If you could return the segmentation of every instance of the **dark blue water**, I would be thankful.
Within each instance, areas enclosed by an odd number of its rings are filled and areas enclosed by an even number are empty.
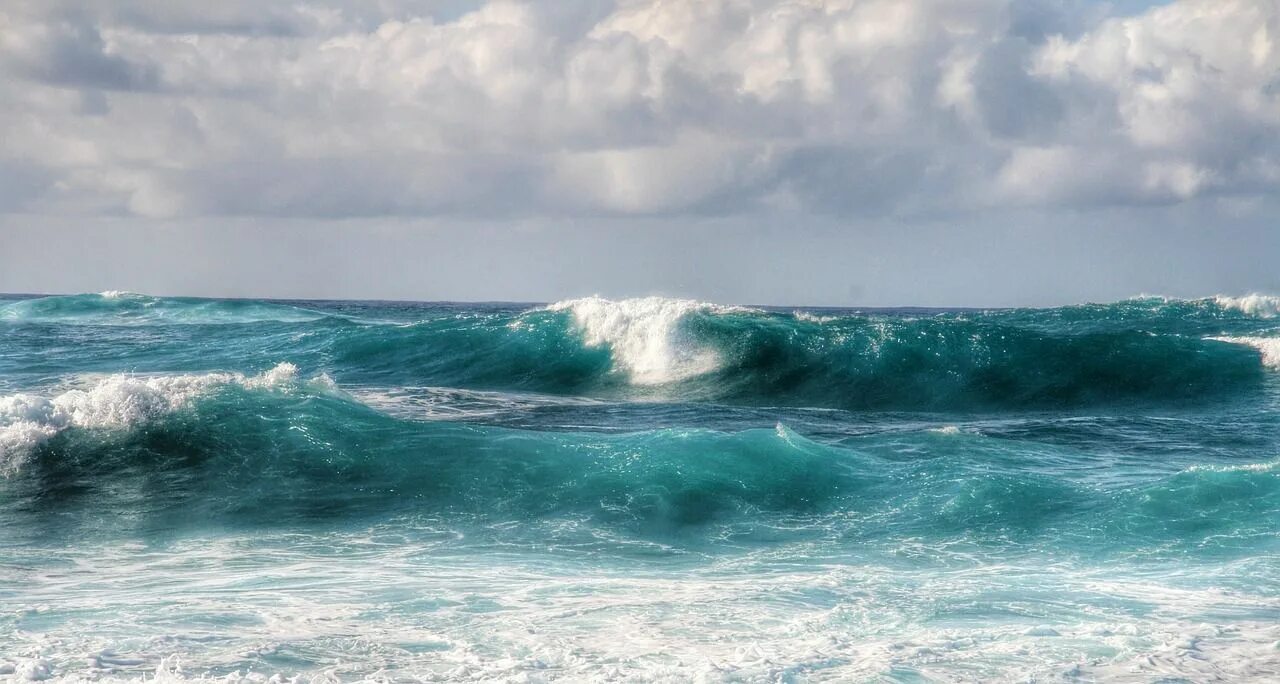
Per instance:
[[[804,310],[731,307],[668,299],[576,300],[549,305],[226,301],[106,294],[0,300],[0,677],[73,679],[303,676],[322,680],[705,681],[1158,680],[1274,680],[1280,671],[1280,300],[1264,297],[1129,301],[1038,310]]]

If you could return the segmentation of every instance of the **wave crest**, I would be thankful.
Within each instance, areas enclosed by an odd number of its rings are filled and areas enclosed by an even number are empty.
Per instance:
[[[548,310],[570,312],[588,347],[608,346],[615,362],[635,385],[658,385],[681,381],[720,369],[722,358],[717,350],[701,343],[680,325],[689,315],[699,313],[717,314],[748,311],[742,308],[724,306],[691,300],[656,297],[615,300],[593,297],[561,301],[547,306]]]
[[[247,388],[269,388],[286,386],[296,382],[298,370],[294,364],[284,362],[259,375],[249,376],[238,373],[138,377],[122,374],[106,377],[87,389],[72,389],[50,398],[29,394],[18,394],[0,397],[0,474],[13,473],[34,448],[68,428],[121,429],[142,425],[188,406],[194,399],[219,387],[234,384]]]
[[[555,528],[566,542],[580,543],[602,528],[646,539],[676,539],[700,529],[735,535],[777,534],[779,520],[802,536],[825,533],[846,541],[876,538],[886,527],[950,538],[971,535],[1026,538],[1069,530],[1089,536],[1104,548],[1130,553],[1135,540],[1165,539],[1203,545],[1261,531],[1280,508],[1280,478],[1273,464],[1191,467],[1130,486],[1098,488],[1025,470],[1022,457],[1010,461],[1004,440],[974,434],[962,439],[928,434],[860,437],[835,444],[815,441],[782,425],[735,432],[674,428],[617,434],[542,431],[399,419],[335,394],[317,393],[302,400],[282,391],[218,392],[196,401],[185,392],[227,379],[196,376],[141,389],[138,410],[111,408],[61,421],[145,421],[146,428],[109,436],[80,430],[50,443],[12,478],[0,480],[0,501],[25,512],[35,503],[67,513],[58,526],[116,524],[170,527],[219,520],[230,524],[269,525],[392,513],[451,517],[483,529],[498,521],[523,521],[535,535]],[[56,410],[34,401],[28,426],[57,425]],[[230,379],[235,385],[271,382],[265,375]],[[154,399],[148,393],[176,385],[177,394]],[[898,458],[919,449],[932,450],[933,458]],[[1044,458],[1055,459],[1069,453],[1048,445]]]
[[[1265,318],[1271,318],[1280,315],[1280,296],[1276,296],[1253,293],[1245,296],[1231,296],[1219,295],[1212,298],[1213,302],[1221,308],[1239,311],[1247,315]]]
[[[1254,336],[1220,336],[1207,338],[1212,340],[1252,347],[1260,353],[1262,362],[1267,368],[1280,370],[1280,338],[1273,338]]]

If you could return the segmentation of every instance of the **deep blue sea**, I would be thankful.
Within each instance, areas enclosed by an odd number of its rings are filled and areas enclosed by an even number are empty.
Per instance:
[[[1280,670],[1280,299],[1259,296],[1189,300],[1149,298],[1047,309],[966,310],[752,308],[669,299],[580,299],[546,305],[214,300],[108,294],[0,298],[0,679],[98,680],[647,682],[1278,681]]]

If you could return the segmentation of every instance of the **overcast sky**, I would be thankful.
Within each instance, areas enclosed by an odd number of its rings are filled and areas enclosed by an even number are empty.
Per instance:
[[[1177,295],[1280,291],[1280,3],[1275,0],[1181,0],[1169,3],[1050,0],[547,0],[541,2],[233,0],[223,2],[10,0],[0,6],[0,292],[57,292],[126,289],[160,294],[545,301],[574,296],[665,294],[748,304],[1015,305],[1115,299],[1140,293]]]

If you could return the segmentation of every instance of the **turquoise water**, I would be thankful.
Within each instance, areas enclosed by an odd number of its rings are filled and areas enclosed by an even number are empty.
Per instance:
[[[732,307],[670,299],[575,300],[549,305],[227,301],[107,294],[0,299],[0,678],[304,680],[459,681],[1275,681],[1280,672],[1280,301],[1272,298],[1143,299],[1040,310],[805,310]]]

